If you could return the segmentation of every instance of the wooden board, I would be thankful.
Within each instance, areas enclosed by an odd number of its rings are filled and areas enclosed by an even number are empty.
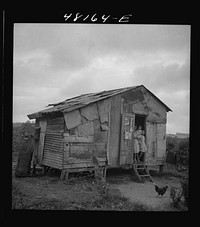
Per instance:
[[[40,134],[40,138],[38,142],[37,156],[37,161],[40,165],[41,164],[43,156],[44,144],[45,135],[47,122],[46,121],[45,119],[41,119],[39,120]]]
[[[47,122],[46,119],[40,119],[39,122],[39,127],[42,129],[39,131],[44,132],[46,131]]]
[[[166,155],[166,124],[157,124],[157,147],[156,158],[159,159],[165,159]]]
[[[70,163],[64,162],[63,167],[65,169],[70,169],[72,171],[74,168],[77,172],[78,170],[78,168],[83,168],[94,167],[94,162],[93,164],[92,160],[82,161],[79,160],[78,162]],[[99,159],[99,162],[100,166],[105,166],[106,164],[106,159]]]
[[[121,113],[121,97],[120,95],[116,95],[111,98],[111,102],[110,119],[110,134],[109,138],[108,157],[108,164],[112,166],[113,165],[115,166],[119,164],[119,153],[120,139],[120,135]]]
[[[95,164],[92,157],[94,153],[97,158],[98,162],[104,165],[105,165],[106,161],[106,144],[104,143],[94,143],[96,144],[90,143],[64,143],[64,157],[63,168],[77,168],[81,167],[94,166]]]
[[[148,121],[147,126],[147,142],[148,154],[147,152],[148,158],[148,164],[154,164],[159,161],[164,161],[166,157],[166,124],[149,123]]]
[[[121,97],[125,100],[123,101],[128,103],[137,101],[142,102],[144,100],[144,96],[141,90],[139,89],[134,89],[129,91],[128,91],[122,94],[122,96]]]
[[[83,137],[81,137],[74,135],[65,136],[65,133],[64,135],[64,141],[67,142],[93,142],[93,136]]]
[[[146,106],[141,103],[143,102],[135,102],[137,103],[133,103],[132,106],[132,112],[135,114],[148,115],[148,110],[144,107]]]
[[[100,127],[101,131],[108,131],[109,130],[109,126],[105,123],[103,124],[101,124]]]
[[[99,114],[100,118],[100,121],[101,123],[108,122],[109,118],[109,114],[111,99],[109,98],[110,99],[105,99],[101,101],[100,101],[97,103],[98,107]]]
[[[46,130],[51,131],[56,131],[59,132],[57,131],[61,132],[64,131],[64,124],[60,125],[59,124],[57,125],[51,125],[47,124],[47,126]]]
[[[79,163],[81,159],[83,161],[90,160],[92,157],[94,151],[97,158],[106,158],[106,144],[104,143],[82,143],[78,142],[80,143],[64,143],[64,150],[66,154],[65,156],[64,154],[64,161],[68,163]]]
[[[120,152],[120,161],[119,163],[120,165],[131,164],[133,163],[133,159],[134,141],[133,135],[135,123],[135,114],[125,113],[122,115],[121,128],[121,133]]]
[[[37,161],[40,165],[41,164],[43,156],[44,145],[45,133],[46,132],[41,132],[40,135],[39,143],[37,157]]]
[[[54,118],[51,118],[47,119],[47,124],[50,125],[63,125],[64,123],[64,117],[58,117]]]
[[[147,121],[156,123],[160,124],[158,123],[162,124],[165,124],[166,122],[166,118],[167,117],[163,118],[155,113],[151,111],[149,111],[149,113],[147,117]]]
[[[146,157],[147,155],[147,163],[150,164],[154,164],[156,161],[156,152],[157,148],[156,139],[157,141],[156,137],[157,129],[156,130],[156,125],[155,123],[151,123],[147,122],[146,125],[146,138],[147,152]]]
[[[149,111],[147,119],[148,121],[158,123],[166,123],[167,113],[166,114],[166,109],[163,105],[162,106],[158,100],[157,100],[152,96],[148,93],[145,94],[146,103],[146,107]]]
[[[93,120],[94,130],[94,134],[93,139],[94,137],[94,142],[103,142],[107,143],[108,137],[108,132],[106,131],[102,131],[101,126],[99,119],[98,119],[94,121]]]

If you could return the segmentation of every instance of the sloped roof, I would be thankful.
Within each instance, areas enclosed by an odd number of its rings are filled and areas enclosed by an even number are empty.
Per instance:
[[[61,102],[50,104],[48,104],[47,108],[43,110],[27,115],[30,118],[28,119],[32,119],[40,117],[45,114],[59,112],[69,112],[76,109],[80,108],[87,105],[91,103],[97,102],[97,101],[105,99],[118,94],[126,92],[126,91],[138,88],[143,87],[149,92],[166,107],[167,111],[173,111],[167,106],[151,92],[145,87],[142,85],[138,85],[140,86],[134,86],[123,88],[118,89],[110,90],[94,93],[82,94],[82,95],[67,99]]]

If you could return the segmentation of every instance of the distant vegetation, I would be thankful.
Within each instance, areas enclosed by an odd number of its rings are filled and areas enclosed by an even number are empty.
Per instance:
[[[175,138],[167,137],[166,142],[166,147],[167,151],[177,152],[183,155],[189,155],[189,138]]]
[[[26,146],[25,146],[28,141],[33,141],[35,128],[35,124],[29,121],[28,121],[24,123],[13,123],[12,147],[12,152],[14,152],[18,153],[21,149],[25,149]]]
[[[166,145],[167,155],[166,162],[173,164],[177,164],[175,165],[181,164],[188,165],[189,163],[189,138],[177,138],[167,137],[166,141]]]

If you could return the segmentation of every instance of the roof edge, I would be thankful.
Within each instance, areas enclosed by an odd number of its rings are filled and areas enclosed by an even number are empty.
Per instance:
[[[165,106],[167,110],[168,113],[169,111],[174,112],[163,102],[154,94],[148,89],[143,85],[140,85],[143,87],[154,97],[160,102],[161,102],[161,104]]]
[[[139,85],[135,86],[127,87],[116,89],[106,90],[109,91],[117,91],[114,93],[112,93],[104,97],[99,97],[98,99],[94,99],[94,100],[84,105],[85,106],[90,105],[88,104],[92,103],[108,98],[112,97],[112,96],[120,94],[128,91],[132,89],[136,89],[142,87],[146,90],[155,98],[164,106],[165,106],[167,112],[171,111],[172,113],[172,110],[164,103],[154,94],[148,89],[143,85]],[[27,115],[29,119],[33,119],[42,117],[46,114],[54,113],[59,112],[69,112],[82,107],[84,106],[80,106],[73,108],[69,108],[69,110],[66,110],[66,108],[59,108],[59,109],[55,106],[60,105],[58,104],[63,102],[59,102],[57,103],[52,104],[49,106],[48,104],[47,108],[37,112],[32,113]],[[99,92],[95,93],[87,93],[90,94],[96,94],[101,93],[103,92]],[[80,96],[73,97],[75,98],[83,95],[78,95]],[[45,110],[52,110],[49,112]],[[68,99],[64,100],[67,101]],[[87,94],[82,94],[85,95]],[[71,99],[73,98],[68,98]]]

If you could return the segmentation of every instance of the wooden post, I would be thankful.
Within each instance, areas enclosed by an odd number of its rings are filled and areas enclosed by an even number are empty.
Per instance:
[[[164,165],[159,165],[159,174],[162,174],[164,169]]]
[[[37,165],[33,164],[33,168],[32,173],[34,175],[36,175],[36,166]]]
[[[68,180],[69,176],[69,172],[67,171],[65,172],[65,176],[64,180]]]
[[[106,178],[106,169],[107,171],[106,167],[106,165],[104,169],[104,173],[103,176],[105,180]]]
[[[61,171],[60,180],[64,180],[65,176],[65,170],[63,170]]]
[[[67,170],[63,170],[61,171],[60,180],[67,180],[69,175],[69,172]]]
[[[46,173],[46,166],[42,166],[42,175],[45,175]]]

